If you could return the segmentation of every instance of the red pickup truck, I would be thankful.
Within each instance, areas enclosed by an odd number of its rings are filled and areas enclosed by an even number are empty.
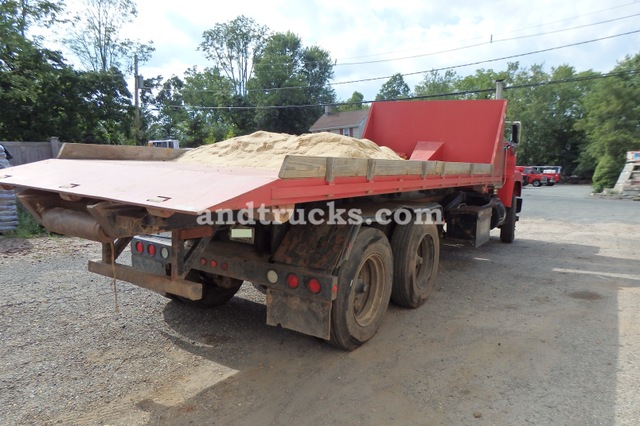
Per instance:
[[[559,174],[556,173],[555,170],[549,169],[552,173],[547,173],[547,169],[542,170],[536,167],[530,166],[517,166],[516,169],[522,173],[523,179],[523,186],[530,184],[535,187],[539,187],[543,185],[552,186],[559,181]]]
[[[536,187],[548,184],[548,180],[546,176],[541,173],[538,173],[535,169],[531,167],[521,166],[516,166],[516,170],[520,171],[522,174],[522,185],[526,186],[530,184]]]

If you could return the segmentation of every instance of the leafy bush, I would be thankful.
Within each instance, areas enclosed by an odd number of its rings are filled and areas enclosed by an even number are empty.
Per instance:
[[[601,192],[606,188],[612,188],[615,184],[623,168],[624,162],[618,160],[609,154],[605,154],[599,161],[596,167],[593,177],[593,188],[595,192]]]

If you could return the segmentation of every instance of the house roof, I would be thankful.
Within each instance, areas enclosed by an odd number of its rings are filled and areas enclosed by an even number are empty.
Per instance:
[[[311,132],[352,127],[357,127],[368,117],[368,109],[362,109],[364,110],[359,110],[340,112],[336,112],[328,114],[324,114],[311,126],[310,130]]]

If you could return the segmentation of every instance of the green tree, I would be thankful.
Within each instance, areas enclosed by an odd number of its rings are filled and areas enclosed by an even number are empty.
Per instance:
[[[507,86],[511,82],[515,71],[517,70],[518,64],[511,63],[507,65],[507,70],[502,72],[497,72],[491,69],[477,69],[474,74],[463,77],[456,82],[455,89],[458,94],[457,99],[469,99],[474,100],[491,99],[495,99],[495,88],[497,80],[502,80]]]
[[[188,70],[185,75],[185,83],[183,91],[183,96],[186,107],[191,110],[189,119],[194,123],[189,127],[191,136],[186,142],[187,146],[195,146],[222,140],[237,133],[238,129],[234,126],[233,115],[228,109],[219,108],[223,106],[229,106],[233,101],[233,87],[229,79],[221,75],[218,68],[208,68],[200,73],[195,67]]]
[[[388,81],[383,84],[379,92],[376,96],[375,101],[399,99],[411,97],[411,92],[409,87],[404,80],[402,74],[398,73],[390,77]]]
[[[523,121],[523,136],[518,156],[520,164],[540,165],[545,164],[562,166],[564,174],[572,174],[575,168],[581,146],[584,141],[585,133],[575,128],[575,124],[584,114],[581,99],[588,91],[591,83],[576,80],[591,74],[591,72],[577,73],[573,67],[566,65],[552,68],[548,74],[541,65],[534,65],[530,68],[518,70],[513,79],[514,88],[507,91],[506,95],[509,100],[508,112],[510,118]],[[564,83],[559,83],[563,80],[568,80]]]
[[[203,33],[203,41],[198,48],[203,51],[208,59],[212,60],[216,68],[222,70],[231,82],[236,96],[247,96],[247,83],[252,76],[255,59],[260,52],[264,44],[268,30],[268,28],[257,24],[253,19],[243,16],[239,16],[230,22],[216,24],[213,29],[208,30]]]
[[[144,44],[128,39],[121,39],[120,34],[124,25],[131,23],[137,15],[135,0],[83,0],[83,10],[75,15],[68,31],[69,36],[63,41],[78,58],[86,69],[96,71],[109,71],[112,67],[131,73],[134,55],[137,55],[140,62],[146,62],[154,49],[150,44]]]
[[[158,139],[175,138],[180,140],[182,146],[193,147],[225,139],[239,133],[234,120],[235,115],[228,108],[234,101],[232,84],[226,77],[221,75],[217,68],[207,68],[203,72],[194,67],[187,70],[183,79],[174,76],[161,84],[161,77],[147,83],[150,90],[145,91],[142,98],[142,102],[144,110],[143,119],[146,126],[145,135],[148,139]],[[149,111],[149,105],[154,106],[154,112]],[[158,92],[155,96],[151,92]]]
[[[128,89],[123,73],[113,67],[110,71],[91,71],[79,73],[79,84],[83,91],[79,94],[83,100],[81,114],[84,118],[85,126],[82,137],[75,140],[85,142],[111,144],[126,144],[133,143],[133,129],[134,111],[131,102],[131,94]]]
[[[457,91],[456,85],[461,78],[452,70],[447,70],[442,74],[436,70],[426,73],[422,81],[414,88],[415,96],[420,97],[433,97],[439,99],[456,99],[457,97],[451,94]]]
[[[339,106],[338,111],[345,111],[360,110],[368,108],[367,106],[363,104],[364,99],[364,95],[358,91],[354,91],[351,97],[344,102],[344,104]]]
[[[26,34],[29,28],[33,25],[37,25],[47,27],[58,21],[59,16],[63,10],[64,6],[61,0],[3,0],[0,4],[0,12],[3,16],[3,21],[10,21],[15,25],[15,29],[22,38],[26,38]]]
[[[620,75],[599,80],[594,84],[592,89],[583,98],[585,114],[576,124],[576,129],[584,131],[587,137],[587,141],[584,145],[580,156],[579,172],[594,170],[594,189],[599,192],[604,188],[613,186],[624,164],[626,151],[640,149],[640,105],[638,101],[640,97],[640,53],[633,56],[626,56],[612,71]]]
[[[249,81],[250,101],[258,107],[256,114],[256,125],[258,129],[296,134],[305,133],[323,112],[320,105],[335,102],[335,93],[328,83],[333,76],[333,67],[329,53],[317,47],[303,47],[301,39],[291,32],[274,34],[268,39],[261,54],[256,57],[254,78]]]
[[[173,76],[162,83],[159,93],[155,96],[152,102],[155,107],[156,111],[154,122],[153,139],[160,139],[175,138],[182,141],[182,136],[180,133],[182,123],[188,121],[189,117],[185,107],[183,95],[184,85],[184,81],[177,76]],[[149,100],[145,95],[143,102],[146,105]]]
[[[130,98],[123,75],[116,70],[101,72],[77,72],[66,64],[61,54],[41,47],[38,39],[31,40],[22,36],[30,25],[49,25],[60,11],[57,3],[40,1],[3,2],[0,6],[0,31],[2,36],[0,43],[0,138],[19,140],[44,140],[50,136],[55,135],[66,141],[84,141],[102,143],[125,143],[129,141],[132,112]]]

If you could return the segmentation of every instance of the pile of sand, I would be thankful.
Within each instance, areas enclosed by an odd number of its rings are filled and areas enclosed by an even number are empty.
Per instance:
[[[402,160],[395,152],[386,147],[381,147],[368,139],[358,139],[328,132],[307,134],[299,136],[259,131],[249,135],[237,137],[213,144],[202,146],[187,152],[174,161],[191,164],[198,164],[221,165],[231,167],[265,168],[279,170],[286,155],[383,159]]]

